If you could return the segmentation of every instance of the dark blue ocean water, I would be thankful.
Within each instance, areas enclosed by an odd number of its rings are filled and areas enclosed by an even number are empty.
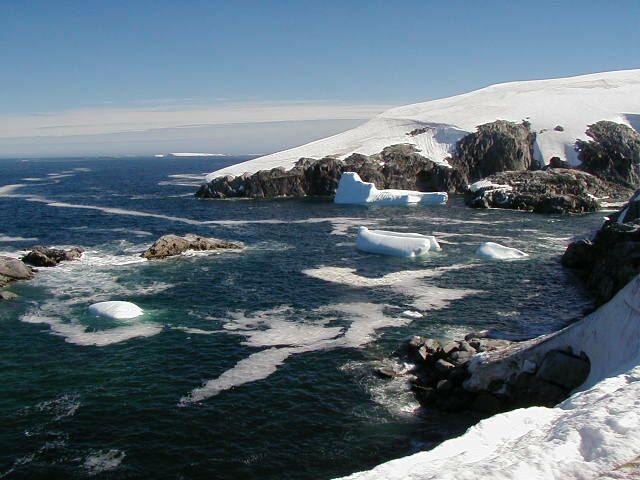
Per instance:
[[[468,209],[454,196],[446,207],[348,207],[321,200],[201,201],[193,196],[203,174],[243,158],[131,158],[125,159],[0,160],[0,251],[13,256],[34,244],[83,246],[88,251],[81,261],[39,271],[34,281],[11,286],[21,299],[0,304],[0,478],[121,478],[326,479],[355,472],[429,447],[465,429],[474,419],[428,412],[416,415],[416,404],[403,380],[383,381],[372,372],[412,334],[449,338],[473,329],[490,329],[507,336],[527,337],[552,331],[578,317],[587,303],[571,277],[561,269],[557,260],[570,238],[598,227],[602,214],[563,217]],[[436,235],[444,250],[416,260],[386,258],[357,252],[353,243],[358,225]],[[142,262],[138,254],[162,234],[190,232],[242,241],[248,246],[242,253],[185,256],[158,262]],[[105,300],[130,300],[146,310],[142,318],[119,322],[94,319],[85,311],[91,303]],[[528,261],[484,262],[473,256],[478,244],[491,239],[530,252]],[[402,312],[419,311],[423,318],[413,319]]]

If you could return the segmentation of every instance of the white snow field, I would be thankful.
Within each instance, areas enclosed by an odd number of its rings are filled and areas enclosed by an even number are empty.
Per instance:
[[[355,152],[367,155],[378,153],[386,146],[402,143],[414,144],[425,157],[445,164],[457,141],[480,125],[500,119],[516,122],[527,120],[536,134],[535,155],[538,160],[548,163],[551,157],[556,156],[573,164],[579,164],[574,147],[575,139],[587,139],[585,132],[587,126],[601,120],[610,120],[640,129],[640,69],[599,73],[555,79],[511,82],[493,85],[457,96],[399,107],[386,111],[354,129],[298,147],[264,156],[210,173],[207,177],[207,182],[218,176],[231,175],[236,176],[276,167],[291,168],[301,157],[320,158],[331,155],[342,159]]]
[[[475,253],[477,256],[494,260],[500,260],[521,259],[529,256],[528,254],[517,249],[509,247],[493,242],[485,242],[479,246]]]
[[[419,453],[382,464],[369,471],[357,473],[345,478],[352,480],[410,480],[446,479],[467,480],[482,478],[504,480],[582,480],[600,478],[605,475],[609,478],[635,478],[623,474],[624,466],[637,460],[640,453],[640,275],[633,280],[609,302],[584,319],[559,332],[526,343],[547,351],[562,345],[572,345],[575,352],[584,351],[591,360],[591,372],[585,383],[568,399],[553,408],[538,407],[524,408],[496,415],[480,422],[461,436],[447,441],[430,451]]]
[[[95,303],[89,306],[88,311],[94,315],[115,319],[117,320],[134,318],[143,315],[143,310],[138,306],[130,302],[122,301],[107,301]]]
[[[403,233],[381,230],[370,230],[365,227],[359,227],[356,243],[356,248],[362,251],[376,254],[403,257],[416,257],[424,255],[431,251],[437,251],[442,250],[434,236],[427,236],[416,233]]]
[[[393,205],[425,204],[432,205],[443,205],[447,203],[448,195],[446,192],[421,192],[409,190],[386,189],[378,190],[374,184],[369,182],[363,182],[358,174],[354,172],[344,172],[341,177],[335,196],[334,203],[339,204],[370,204]]]

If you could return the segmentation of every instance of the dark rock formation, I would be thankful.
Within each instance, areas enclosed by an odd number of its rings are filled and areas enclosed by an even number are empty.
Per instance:
[[[418,150],[412,145],[403,144],[388,147],[378,154],[369,156],[354,154],[343,160],[327,157],[320,160],[301,158],[291,170],[277,168],[267,171],[260,171],[252,175],[245,174],[239,177],[219,177],[202,186],[195,195],[202,198],[228,198],[237,197],[260,198],[317,196],[329,197],[334,195],[343,172],[350,171],[358,173],[363,181],[374,183],[379,189],[390,188],[424,191],[444,191],[449,192],[462,191],[466,183],[466,178],[459,171],[437,163],[419,154]]]
[[[68,250],[58,249],[40,246],[35,246],[28,254],[22,257],[23,262],[36,267],[52,267],[57,265],[63,261],[70,261],[79,259],[82,255],[84,251],[82,248],[74,247]]]
[[[605,198],[609,201],[622,201],[630,195],[629,189],[607,182],[587,173],[572,169],[550,169],[534,171],[504,172],[487,177],[488,185],[474,190],[468,189],[465,193],[465,203],[475,208],[502,208],[531,211],[537,213],[579,213],[595,211],[599,208],[598,198]]]
[[[568,268],[575,269],[585,280],[587,287],[594,293],[596,304],[603,304],[609,300],[635,276],[640,273],[640,190],[638,190],[626,206],[610,217],[591,240],[581,239],[570,244],[562,257],[562,264]]]
[[[27,280],[33,278],[33,271],[30,267],[26,265],[20,260],[8,257],[0,256],[0,287],[3,287],[12,282],[18,280]]]
[[[582,162],[580,168],[609,181],[619,183],[633,189],[640,187],[640,134],[628,126],[608,121],[600,121],[588,127],[586,134],[593,140],[589,141],[577,140],[576,147],[579,158]]]
[[[505,340],[481,338],[471,334],[463,340],[453,341],[443,346],[435,340],[413,337],[408,344],[408,355],[417,365],[411,372],[412,389],[423,406],[452,412],[470,410],[486,414],[534,405],[553,406],[566,398],[570,392],[585,381],[590,371],[590,362],[584,355],[576,356],[569,350],[550,350],[542,358],[539,366],[532,362],[525,362],[525,366],[514,372],[507,378],[493,381],[485,388],[478,390],[472,390],[466,386],[465,382],[470,376],[468,368],[470,361],[476,353],[487,352],[506,349],[512,343]]]
[[[531,170],[538,167],[533,158],[533,147],[535,139],[535,134],[531,132],[528,123],[517,124],[507,121],[499,120],[494,122],[478,126],[477,131],[464,137],[458,142],[455,153],[450,160],[451,164],[468,178],[471,183],[499,172]]]
[[[214,238],[201,237],[193,234],[188,234],[184,236],[170,235],[161,236],[151,247],[141,254],[142,258],[153,259],[160,259],[181,254],[188,250],[205,251],[242,249],[244,245],[238,242],[231,242]]]

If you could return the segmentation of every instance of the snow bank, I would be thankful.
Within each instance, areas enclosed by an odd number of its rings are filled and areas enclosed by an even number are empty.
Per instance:
[[[477,256],[495,260],[521,259],[522,258],[528,257],[528,254],[517,249],[504,246],[500,244],[492,242],[484,242],[476,251],[476,256]]]
[[[91,314],[119,320],[122,319],[131,319],[143,315],[143,310],[133,303],[122,301],[108,301],[104,302],[100,302],[90,305],[88,310]]]
[[[526,119],[537,134],[534,147],[536,159],[548,163],[551,157],[556,156],[575,165],[579,163],[574,147],[576,139],[587,139],[585,133],[587,126],[601,120],[609,120],[637,127],[640,116],[640,69],[600,73],[559,79],[513,82],[494,85],[457,96],[399,107],[384,112],[360,126],[342,133],[298,147],[265,156],[216,171],[207,176],[207,182],[218,176],[230,175],[239,176],[246,172],[254,173],[260,170],[278,167],[291,168],[299,158],[321,158],[330,154],[342,159],[355,152],[367,155],[377,153],[389,145],[407,143],[415,145],[423,155],[437,162],[446,163],[458,140],[475,130],[477,126],[500,119],[516,122]]]
[[[448,197],[447,193],[443,192],[422,192],[407,190],[385,189],[379,191],[373,183],[363,182],[357,173],[353,172],[344,172],[340,180],[334,201],[337,204],[376,204],[391,205],[424,204],[437,205],[446,204]]]
[[[494,183],[489,180],[484,179],[476,182],[468,186],[468,189],[472,192],[477,192],[478,190],[485,189],[507,191],[512,191],[513,187],[509,185],[505,184],[498,184]]]
[[[640,276],[634,279],[609,302],[583,320],[541,340],[550,350],[569,343],[577,351],[584,351],[591,360],[591,373],[581,390],[554,408],[534,407],[515,410],[483,420],[460,437],[446,441],[435,449],[385,463],[371,470],[346,477],[352,480],[447,479],[465,480],[478,478],[544,480],[551,479],[580,480],[598,477],[636,459],[640,453]]]
[[[359,227],[356,243],[357,249],[370,253],[385,255],[404,257],[415,257],[424,255],[431,251],[437,251],[442,250],[434,236],[427,236],[415,233],[402,233],[380,230],[370,230],[365,227]]]

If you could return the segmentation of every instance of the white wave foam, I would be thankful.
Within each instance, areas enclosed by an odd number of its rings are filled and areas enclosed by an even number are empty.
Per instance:
[[[244,384],[260,380],[266,378],[275,372],[280,365],[292,354],[299,350],[295,348],[277,348],[273,347],[253,354],[237,363],[232,369],[226,371],[217,378],[206,382],[202,387],[194,389],[191,393],[180,400],[180,405],[185,406],[189,404],[199,402],[217,395],[221,392]]]
[[[91,476],[101,473],[114,470],[119,467],[126,456],[125,452],[115,449],[94,451],[84,459],[84,467]]]
[[[0,234],[0,242],[12,242],[37,241],[38,239],[39,238],[33,237],[29,237],[11,236]]]

